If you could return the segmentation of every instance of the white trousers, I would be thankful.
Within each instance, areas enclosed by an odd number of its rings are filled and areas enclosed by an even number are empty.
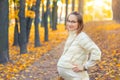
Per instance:
[[[59,75],[65,79],[63,80],[89,80],[89,76],[87,72],[88,71],[78,72],[74,72],[72,69],[68,68],[57,67]]]

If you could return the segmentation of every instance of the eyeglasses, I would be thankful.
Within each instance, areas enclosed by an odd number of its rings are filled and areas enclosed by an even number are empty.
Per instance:
[[[72,21],[68,20],[66,21],[69,23],[77,23],[77,21],[73,21],[72,19]]]

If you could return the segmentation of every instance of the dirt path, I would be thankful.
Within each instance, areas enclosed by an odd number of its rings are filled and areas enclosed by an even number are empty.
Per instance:
[[[57,75],[57,70],[56,65],[59,58],[63,50],[64,42],[61,43],[61,44],[52,50],[42,56],[41,57],[40,59],[35,62],[33,62],[35,63],[26,69],[27,70],[22,71],[17,75],[16,75],[14,79],[11,80],[56,80],[58,73]]]

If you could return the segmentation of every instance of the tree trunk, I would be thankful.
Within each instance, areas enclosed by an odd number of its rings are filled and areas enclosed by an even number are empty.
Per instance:
[[[50,0],[47,0],[46,7],[46,12],[44,14],[44,30],[45,28],[44,35],[45,35],[44,40],[47,41],[48,41],[48,11],[50,3]]]
[[[48,10],[48,15],[50,19],[50,23],[49,21],[50,25],[50,28],[52,28],[52,9],[50,7]]]
[[[19,23],[17,18],[15,18],[15,22],[14,35],[14,40],[13,38],[14,42],[13,40],[13,46],[18,46],[19,45],[18,38],[19,34],[18,29],[18,23]],[[18,5],[15,5],[15,0],[13,0],[14,2],[15,7],[14,5],[14,11],[18,10]]]
[[[0,63],[4,64],[5,63],[9,61],[9,54],[8,41],[8,28],[9,24],[7,23],[9,23],[8,18],[9,7],[8,0],[0,0]]]
[[[119,23],[120,23],[120,0],[112,0],[112,6],[113,16],[113,20],[114,20]]]
[[[40,12],[39,14],[40,2],[42,0],[36,0],[35,13],[35,22],[34,20],[35,28],[35,47],[41,46],[39,34],[39,30],[38,26],[40,22],[39,17]]]
[[[83,14],[84,1],[85,0],[78,0],[78,12]]]
[[[44,3],[42,3],[42,18],[41,25],[43,28],[44,24]]]
[[[75,5],[75,0],[72,0],[72,11],[74,11]]]
[[[26,25],[25,12],[25,0],[20,0],[20,9],[19,13],[20,25],[20,31],[19,40],[20,50],[20,54],[28,53],[27,52],[27,40],[26,29]]]
[[[68,13],[68,0],[66,0],[66,8],[65,19],[65,26],[66,24],[66,20]]]
[[[47,18],[48,20],[48,15],[46,11],[44,14],[44,41],[48,41],[48,21]]]
[[[52,30],[57,30],[57,26],[56,28],[57,22],[57,0],[54,0],[53,3],[54,7],[53,5],[52,12]]]
[[[26,20],[26,28],[27,32],[26,30],[27,40],[27,44],[29,42],[29,38],[31,27],[33,19],[34,18],[27,17]],[[35,6],[33,4],[32,8],[28,7],[28,10],[35,11]]]
[[[15,19],[15,23],[14,34],[14,39],[13,46],[18,46],[19,45],[18,38],[19,35],[18,30],[18,23],[17,19]]]
[[[27,32],[26,30],[27,40],[27,44],[29,42],[29,38],[31,27],[33,19],[28,17],[26,20],[26,28]]]

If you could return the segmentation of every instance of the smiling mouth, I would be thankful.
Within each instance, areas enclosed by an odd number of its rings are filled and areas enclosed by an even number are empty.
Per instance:
[[[74,28],[71,26],[69,26],[69,28]]]

